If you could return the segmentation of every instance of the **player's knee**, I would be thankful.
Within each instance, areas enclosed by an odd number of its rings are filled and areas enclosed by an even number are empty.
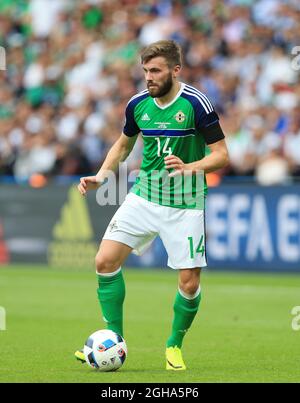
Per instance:
[[[115,271],[119,268],[120,264],[114,260],[110,259],[109,257],[99,253],[98,252],[95,258],[96,272],[100,274],[103,273],[111,273]]]
[[[200,285],[198,280],[193,279],[191,280],[180,281],[179,286],[179,287],[185,294],[190,295],[194,295],[198,290]]]
[[[182,270],[180,271],[179,280],[179,288],[185,293],[189,295],[193,295],[198,291],[200,284],[200,270],[196,270],[195,269],[191,270]]]

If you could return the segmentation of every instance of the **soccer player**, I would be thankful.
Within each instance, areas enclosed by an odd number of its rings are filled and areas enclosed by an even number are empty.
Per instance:
[[[220,126],[218,116],[208,98],[197,89],[179,81],[182,64],[180,47],[174,41],[164,40],[153,43],[142,51],[141,58],[147,89],[133,96],[128,102],[125,113],[126,118],[123,132],[110,150],[102,166],[96,176],[82,177],[78,186],[79,192],[84,196],[89,190],[98,188],[106,179],[109,171],[116,171],[120,162],[124,161],[130,153],[140,133],[144,140],[143,159],[139,176],[125,200],[113,217],[105,233],[96,256],[96,269],[98,277],[98,296],[103,316],[108,328],[123,335],[123,312],[122,308],[125,296],[125,287],[121,266],[131,251],[140,255],[156,236],[160,236],[168,254],[168,266],[178,271],[178,288],[174,303],[174,314],[170,336],[166,343],[166,370],[185,370],[186,366],[183,360],[181,349],[184,337],[191,325],[198,310],[201,298],[200,277],[201,268],[206,267],[204,201],[207,188],[204,174],[224,167],[228,162],[228,155],[223,132]],[[74,355],[84,362],[83,351],[77,351]],[[210,148],[210,154],[205,156],[205,144]]]

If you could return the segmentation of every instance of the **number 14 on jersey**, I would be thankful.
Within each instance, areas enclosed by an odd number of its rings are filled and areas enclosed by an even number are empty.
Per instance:
[[[172,155],[172,150],[170,146],[168,147],[170,140],[169,136],[168,138],[167,136],[166,140],[162,146],[161,141],[159,137],[155,137],[155,139],[157,142],[158,149],[157,152],[157,156],[160,157],[164,154]]]

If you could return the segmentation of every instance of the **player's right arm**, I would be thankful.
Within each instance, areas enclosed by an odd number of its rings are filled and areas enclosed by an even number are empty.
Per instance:
[[[125,121],[123,133],[111,148],[101,168],[95,176],[82,177],[78,186],[79,192],[84,196],[88,190],[97,189],[105,180],[109,175],[110,172],[116,172],[120,163],[126,159],[130,153],[137,139],[140,129],[135,120],[134,110],[135,106],[144,95],[136,96],[131,98],[126,107],[125,114]]]
[[[86,194],[88,190],[97,189],[105,180],[108,176],[110,171],[116,172],[118,168],[120,162],[124,162],[132,150],[137,139],[138,135],[130,136],[126,135],[122,133],[118,140],[114,144],[109,151],[98,173],[94,176],[89,176],[80,178],[80,182],[78,186],[78,190],[82,195]]]

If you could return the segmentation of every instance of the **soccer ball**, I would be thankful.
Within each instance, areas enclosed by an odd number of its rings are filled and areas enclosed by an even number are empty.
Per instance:
[[[86,361],[91,367],[103,372],[114,371],[121,367],[126,359],[127,353],[127,347],[125,341],[122,336],[110,330],[98,330],[89,336],[85,343],[84,348],[84,353]]]

